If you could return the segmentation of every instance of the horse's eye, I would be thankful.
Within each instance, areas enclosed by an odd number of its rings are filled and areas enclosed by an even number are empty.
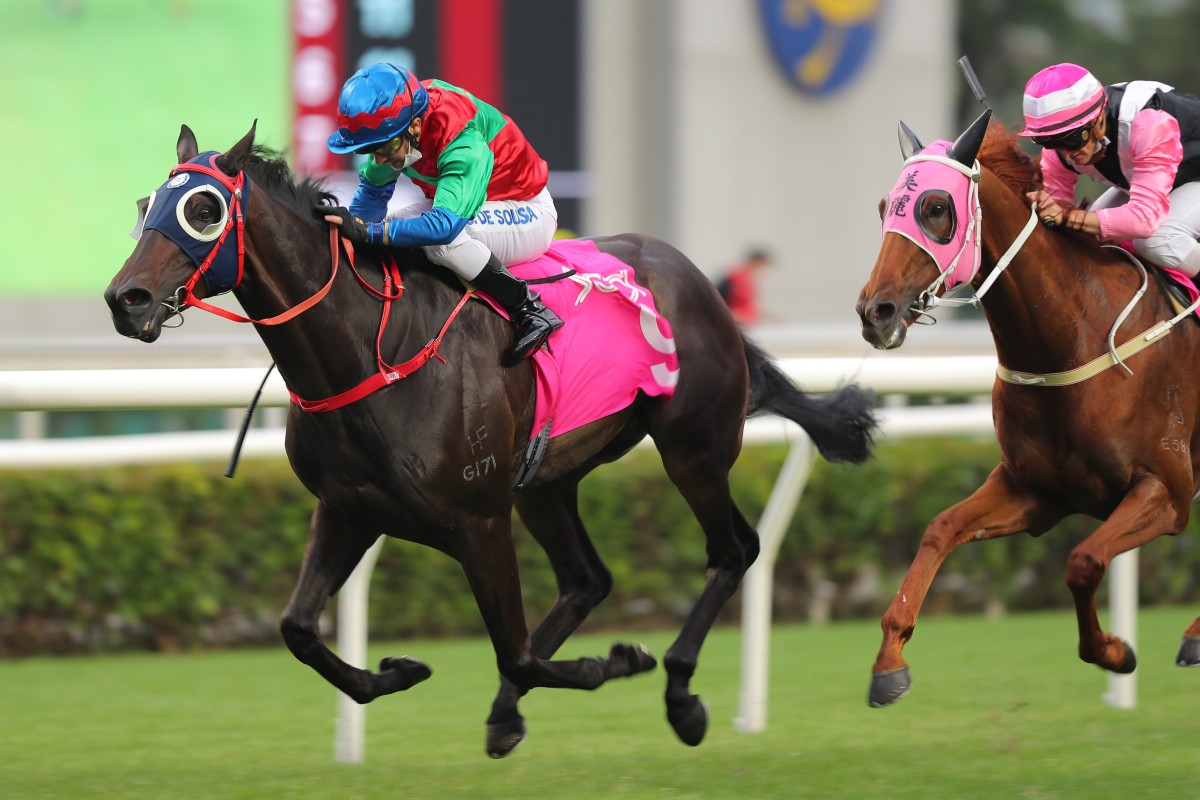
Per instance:
[[[197,211],[197,219],[202,222],[207,223],[212,223],[217,219],[214,211],[211,207],[203,206]]]
[[[916,221],[923,232],[934,241],[941,244],[945,244],[950,242],[956,227],[956,219],[955,210],[948,196],[943,192],[936,190],[928,190],[920,196],[917,203],[919,210]]]

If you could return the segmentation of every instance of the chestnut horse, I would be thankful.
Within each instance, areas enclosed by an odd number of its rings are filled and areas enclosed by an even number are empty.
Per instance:
[[[1023,532],[1040,536],[1067,515],[1082,513],[1102,521],[1098,528],[1070,553],[1064,573],[1077,613],[1080,659],[1116,673],[1130,673],[1137,663],[1131,644],[1103,631],[1096,616],[1095,592],[1112,558],[1162,536],[1180,533],[1188,521],[1190,504],[1198,489],[1196,421],[1200,384],[1189,376],[1200,359],[1200,335],[1195,324],[1174,312],[1164,292],[1146,292],[1147,271],[1122,249],[1101,246],[1083,233],[1043,228],[1024,193],[1041,185],[1040,168],[988,111],[953,143],[941,141],[924,148],[902,123],[900,134],[905,165],[895,187],[881,206],[885,232],[878,258],[857,302],[863,337],[879,350],[902,346],[909,326],[928,313],[945,291],[967,284],[974,291],[992,332],[1000,365],[993,391],[993,417],[1002,458],[978,491],[936,516],[924,533],[918,552],[882,621],[883,641],[873,666],[869,705],[886,706],[906,695],[912,683],[902,654],[938,567],[958,545]],[[1176,662],[1182,666],[1200,665],[1200,622],[1188,626]]]
[[[328,226],[314,219],[312,206],[334,200],[316,181],[295,182],[282,158],[253,144],[254,129],[225,153],[199,156],[194,134],[184,125],[177,143],[178,166],[154,196],[160,228],[169,228],[182,245],[150,224],[105,293],[117,332],[149,342],[160,336],[164,321],[186,305],[205,307],[203,293],[232,289],[275,361],[294,398],[329,398],[379,371],[379,363],[418,354],[408,375],[337,409],[315,414],[293,401],[287,422],[286,451],[297,476],[317,498],[299,581],[282,618],[282,635],[293,654],[358,703],[409,688],[431,676],[429,667],[412,657],[384,658],[377,672],[351,667],[329,650],[318,634],[318,616],[374,541],[383,534],[433,547],[460,562],[494,647],[502,684],[487,721],[486,751],[497,758],[511,752],[526,736],[517,701],[533,687],[594,689],[611,679],[651,670],[657,662],[643,647],[617,643],[606,657],[551,661],[553,654],[609,592],[613,581],[588,536],[577,510],[577,485],[594,467],[620,458],[648,434],[654,440],[667,473],[698,519],[707,543],[707,580],[676,641],[665,654],[667,718],[681,741],[696,746],[706,733],[707,709],[688,688],[705,635],[759,551],[758,535],[730,497],[729,472],[740,450],[746,414],[768,411],[798,422],[828,459],[860,462],[869,456],[875,422],[872,393],[852,385],[818,398],[800,392],[764,354],[744,338],[709,280],[679,251],[648,236],[626,235],[597,239],[598,248],[627,263],[673,327],[680,375],[673,397],[640,396],[618,413],[550,439],[536,475],[513,496],[531,434],[535,373],[531,362],[501,363],[514,338],[511,326],[481,302],[465,302],[464,286],[446,270],[429,265],[420,249],[396,251],[404,289],[400,300],[396,282],[383,283],[381,255],[365,249],[339,274],[335,266],[349,257]],[[556,602],[532,634],[527,630],[511,528],[513,506],[552,564],[559,588]],[[476,461],[485,429],[492,467],[466,475],[462,466]],[[217,289],[196,281],[197,263],[217,274]],[[381,325],[381,305],[394,310]]]

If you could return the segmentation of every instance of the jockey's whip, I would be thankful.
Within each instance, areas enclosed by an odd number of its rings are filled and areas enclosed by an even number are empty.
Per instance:
[[[266,382],[275,366],[275,362],[272,362],[252,399],[247,407],[233,451],[224,476],[233,479],[243,444],[249,428],[256,405],[260,398]]]
[[[968,56],[964,55],[957,62],[972,92],[978,101],[986,108],[991,108],[986,94],[969,60]]]

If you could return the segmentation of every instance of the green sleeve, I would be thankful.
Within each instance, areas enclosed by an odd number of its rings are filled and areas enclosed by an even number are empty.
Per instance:
[[[401,173],[386,164],[378,164],[373,157],[367,157],[360,168],[359,173],[363,179],[375,186],[383,186],[396,181]]]
[[[433,202],[434,208],[441,208],[464,219],[471,219],[477,214],[487,197],[487,188],[492,176],[494,156],[483,137],[472,127],[467,127],[446,146],[438,160],[439,175]]]

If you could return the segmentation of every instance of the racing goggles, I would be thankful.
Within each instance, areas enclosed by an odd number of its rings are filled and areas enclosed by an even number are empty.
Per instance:
[[[370,146],[357,149],[353,152],[360,155],[373,155],[377,154],[385,158],[389,158],[397,152],[402,144],[406,132],[400,134],[395,137],[380,144]]]
[[[1089,141],[1095,137],[1094,122],[1085,126],[1057,134],[1046,136],[1035,136],[1031,138],[1034,143],[1044,148],[1071,151],[1080,149]]]

